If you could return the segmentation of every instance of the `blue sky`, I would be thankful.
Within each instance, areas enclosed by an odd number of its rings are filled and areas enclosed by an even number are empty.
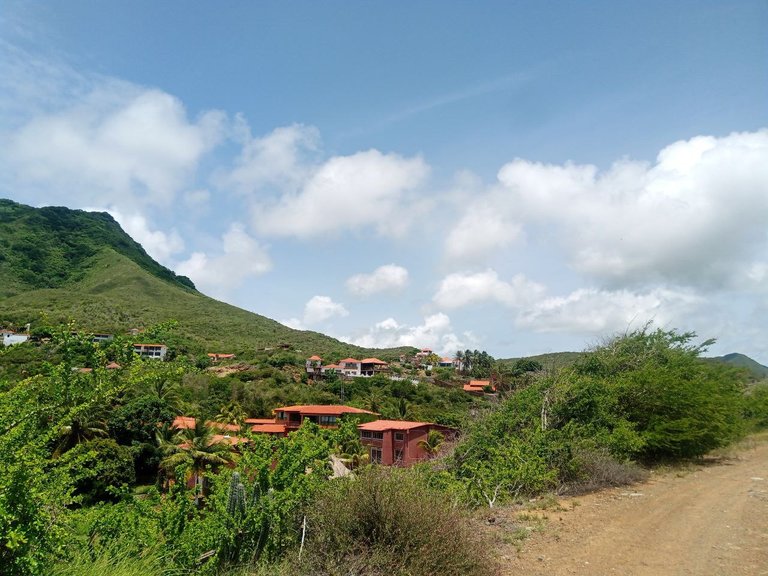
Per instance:
[[[31,204],[107,210],[160,262],[189,277],[207,294],[283,322],[368,346],[416,345],[449,354],[459,348],[482,348],[500,358],[583,348],[646,321],[719,339],[711,354],[740,351],[768,363],[768,85],[768,5],[764,2],[160,2],[10,2],[0,12],[0,196]]]

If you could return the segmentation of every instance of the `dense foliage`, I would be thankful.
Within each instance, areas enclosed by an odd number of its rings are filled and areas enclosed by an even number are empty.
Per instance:
[[[18,288],[57,288],[82,276],[87,261],[104,247],[108,246],[135,262],[150,274],[183,288],[194,289],[194,284],[186,277],[178,276],[149,257],[142,247],[128,236],[109,214],[101,212],[88,212],[60,207],[34,208],[0,198],[0,277],[16,279],[13,284],[1,283],[0,294],[7,296],[13,295]]]
[[[40,574],[231,574],[233,570],[263,570],[288,574],[342,574],[353,568],[360,574],[486,574],[492,566],[464,513],[464,506],[495,506],[552,490],[576,490],[630,482],[643,476],[635,462],[697,457],[736,438],[746,430],[768,425],[766,385],[744,386],[746,374],[725,364],[705,362],[699,357],[707,344],[694,344],[695,335],[647,328],[607,340],[566,367],[548,369],[536,360],[524,359],[502,365],[491,360],[490,375],[500,391],[486,398],[469,396],[461,388],[462,379],[472,377],[472,364],[465,364],[466,377],[436,372],[430,379],[418,365],[399,364],[392,373],[399,378],[315,379],[306,376],[301,355],[284,348],[259,353],[251,362],[212,367],[191,353],[175,322],[165,322],[147,329],[147,338],[161,337],[178,347],[168,361],[143,360],[131,352],[131,340],[122,338],[99,344],[70,327],[51,330],[52,342],[24,343],[0,353],[15,360],[0,385],[0,564],[9,576]],[[435,433],[423,443],[435,458],[408,470],[385,471],[370,465],[353,420],[345,420],[337,430],[321,430],[310,423],[285,438],[256,435],[234,448],[216,440],[207,420],[238,424],[247,416],[266,416],[279,404],[340,402],[378,411],[387,418],[436,420],[464,431],[455,445]],[[329,480],[332,453],[357,469],[357,480]],[[178,432],[169,426],[178,413],[196,417],[195,426]],[[477,368],[491,357],[469,352]]]

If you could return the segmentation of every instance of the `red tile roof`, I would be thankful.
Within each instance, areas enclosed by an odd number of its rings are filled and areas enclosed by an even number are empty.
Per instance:
[[[298,412],[302,414],[317,415],[339,415],[347,413],[364,414],[370,414],[374,415],[377,413],[349,406],[341,405],[296,405],[292,406],[276,408],[273,412]]]
[[[344,363],[356,363],[360,362],[360,361],[353,358],[347,358],[342,360],[341,361],[340,359],[339,364]]]
[[[341,369],[341,367],[337,364],[330,364],[322,367],[327,370],[330,369]]]
[[[171,427],[178,429],[193,429],[195,426],[195,418],[191,417],[178,416],[174,420]]]
[[[323,360],[319,357],[320,356],[314,355],[309,358],[308,359],[308,360],[313,361],[319,361]]]
[[[376,358],[368,358],[360,361],[361,363],[368,364],[374,364],[387,365],[387,362],[385,362]]]
[[[247,424],[267,424],[274,423],[274,419],[272,418],[248,418],[243,421]]]
[[[217,435],[212,435],[211,444],[222,443],[220,442],[231,444],[229,445],[234,445],[248,442],[248,439],[240,437],[227,435]]]
[[[274,423],[270,424],[257,424],[251,427],[251,431],[255,433],[282,434],[286,432],[286,426],[282,424],[277,424]]]
[[[206,425],[211,428],[224,431],[229,431],[236,432],[240,431],[240,426],[233,424],[221,423],[213,421],[206,421]]]
[[[106,365],[106,369],[119,369],[123,367],[119,364],[115,362],[112,362]]]
[[[358,429],[369,431],[404,430],[408,430],[428,426],[439,426],[433,423],[423,422],[390,420],[377,420],[375,421],[358,425]]]
[[[464,391],[482,391],[486,386],[490,386],[494,391],[496,387],[492,385],[490,380],[472,380],[463,386]]]

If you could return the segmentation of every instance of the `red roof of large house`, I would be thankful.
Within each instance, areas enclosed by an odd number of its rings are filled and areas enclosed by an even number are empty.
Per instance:
[[[366,414],[370,414],[375,415],[376,413],[366,410],[344,405],[297,405],[277,408],[272,412],[298,412],[302,414],[321,415],[339,415],[347,413]]]
[[[308,360],[313,361],[320,361],[322,360],[321,357],[317,356],[318,355],[314,355],[309,358],[308,359]]]
[[[360,362],[359,360],[352,358],[347,358],[342,360],[341,361],[340,359],[339,364],[344,363],[356,363]]]
[[[385,365],[388,363],[376,358],[368,358],[360,361],[361,363],[368,364],[376,364]]]
[[[247,424],[267,424],[274,423],[274,419],[272,418],[248,418],[243,421]]]
[[[408,430],[428,426],[438,426],[432,423],[424,422],[389,420],[377,420],[375,421],[358,425],[358,429],[369,431],[404,430]]]

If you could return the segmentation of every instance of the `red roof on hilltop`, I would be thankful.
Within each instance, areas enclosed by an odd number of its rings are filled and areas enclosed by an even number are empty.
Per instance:
[[[292,406],[276,408],[273,412],[298,412],[303,414],[322,415],[338,415],[346,413],[369,414],[375,415],[376,413],[362,409],[343,405],[296,405]]]
[[[308,360],[313,361],[318,361],[322,360],[321,357],[317,356],[318,355],[314,355],[309,358],[308,359]]]
[[[340,359],[339,364],[344,363],[356,363],[360,362],[359,360],[352,358],[347,358],[342,360],[341,361]]]

